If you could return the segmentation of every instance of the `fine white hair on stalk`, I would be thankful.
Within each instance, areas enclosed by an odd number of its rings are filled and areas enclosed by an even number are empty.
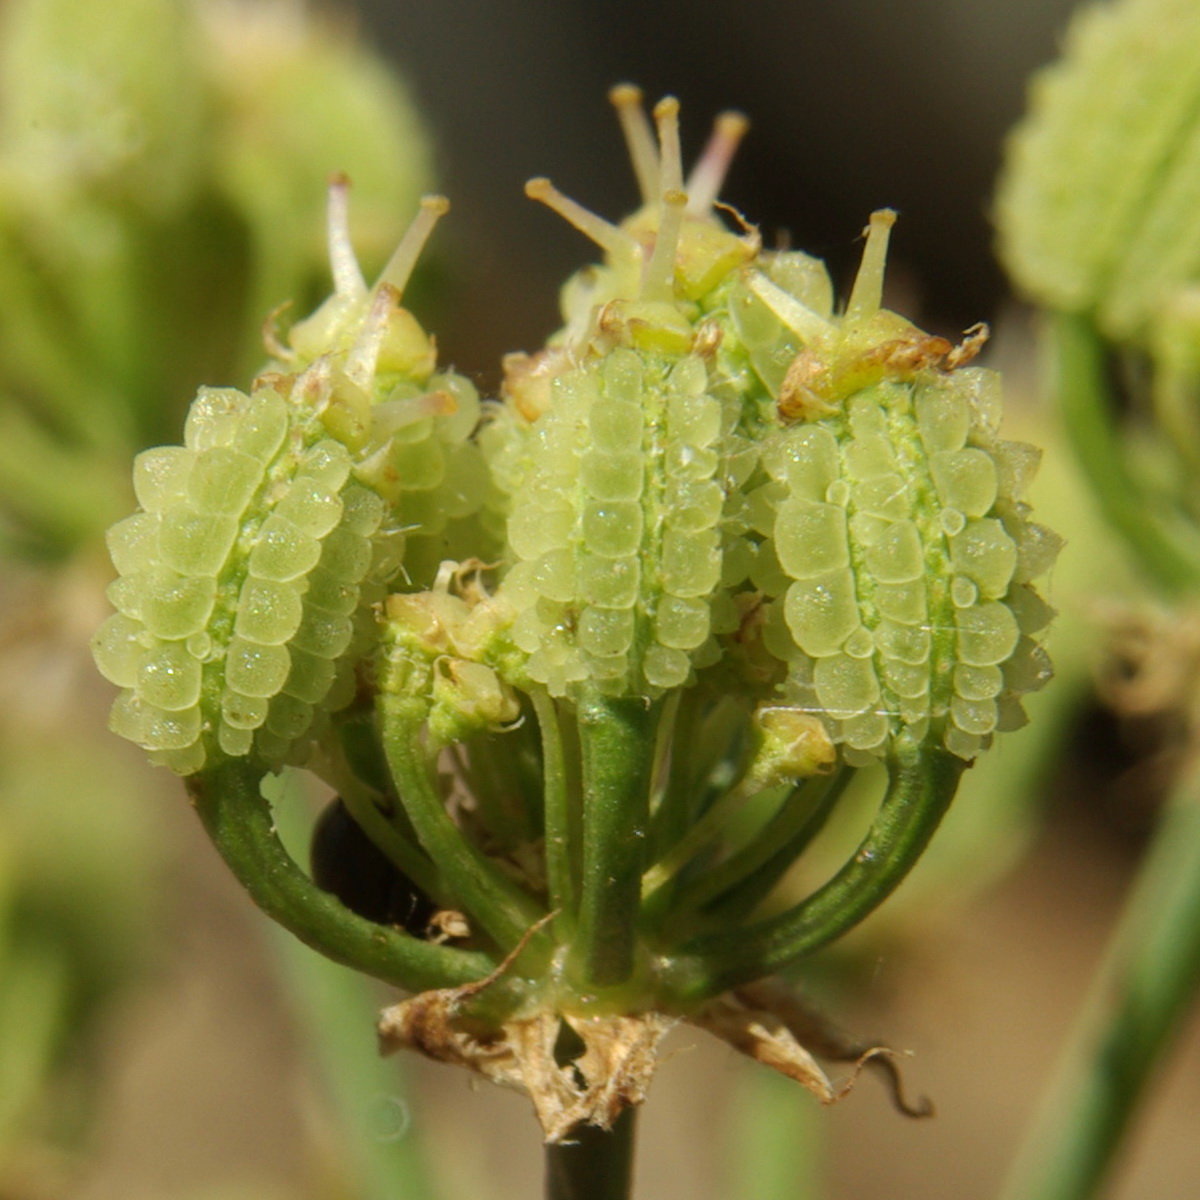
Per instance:
[[[346,174],[338,173],[331,177],[328,186],[327,215],[327,234],[331,273],[336,295],[348,298],[359,298],[367,292],[366,284],[353,249],[349,231],[348,204],[350,182]]]
[[[450,202],[445,196],[430,195],[422,198],[419,210],[379,277],[376,287],[386,284],[394,288],[398,299],[402,297],[417,262],[437,222],[450,210]]]
[[[846,312],[846,318],[850,320],[860,319],[878,312],[881,306],[886,261],[890,231],[898,216],[893,209],[881,209],[872,213],[866,231],[866,240],[859,269],[851,293]]]
[[[650,204],[657,200],[661,191],[659,155],[652,128],[643,107],[643,92],[633,84],[621,84],[610,90],[609,99],[616,110],[623,132],[643,203]]]

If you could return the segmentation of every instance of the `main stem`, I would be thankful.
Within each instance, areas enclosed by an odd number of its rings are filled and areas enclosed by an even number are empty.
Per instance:
[[[546,1145],[546,1200],[627,1200],[631,1193],[636,1108],[626,1107],[609,1131],[595,1126],[583,1126],[571,1133],[569,1142]]]
[[[612,698],[593,693],[582,698],[577,706],[583,787],[583,863],[579,919],[571,956],[574,975],[585,989],[608,989],[628,983],[634,972],[642,878],[646,857],[646,839],[660,705],[638,699]]]

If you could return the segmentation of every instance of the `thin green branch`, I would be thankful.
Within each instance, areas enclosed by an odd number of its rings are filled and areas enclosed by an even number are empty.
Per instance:
[[[938,746],[928,743],[909,758],[889,760],[890,782],[873,824],[855,854],[828,882],[800,903],[778,915],[741,928],[697,937],[684,944],[664,984],[681,1001],[698,1000],[782,970],[798,959],[816,951],[858,924],[892,893],[920,857],[952,800],[966,763]]]
[[[322,747],[308,764],[308,768],[337,792],[350,815],[374,845],[421,890],[445,907],[453,907],[445,884],[434,865],[417,844],[417,839],[389,782],[387,793],[364,779],[351,763],[346,747],[352,730],[363,728],[364,722],[346,722],[340,731],[341,736]]]
[[[696,801],[696,792],[699,786],[696,777],[696,753],[680,754],[683,746],[697,752],[703,743],[698,736],[699,714],[695,689],[676,694],[676,708],[673,716],[668,775],[663,793],[652,807],[648,836],[647,863],[654,864],[683,835],[691,821],[691,807]]]
[[[648,896],[655,893],[672,879],[706,846],[724,833],[727,825],[752,798],[761,797],[765,792],[744,779],[741,783],[720,795],[707,809],[647,871],[642,885]]]
[[[671,738],[673,748],[666,790],[651,818],[648,863],[655,863],[670,850],[712,803],[734,785],[745,764],[736,753],[749,707],[741,697],[723,696],[716,700],[694,688],[680,695]]]
[[[1050,324],[1055,390],[1068,436],[1102,512],[1156,580],[1171,592],[1200,587],[1200,547],[1181,543],[1182,531],[1171,527],[1168,513],[1141,487],[1130,470],[1106,380],[1103,342],[1087,317],[1056,313]]]
[[[1200,987],[1200,759],[1178,783],[1139,875],[1077,1028],[1024,1149],[1003,1194],[1004,1200],[1084,1200],[1097,1194],[1117,1156],[1139,1100]]]
[[[576,889],[571,866],[570,839],[570,800],[562,735],[555,701],[542,689],[536,689],[530,694],[540,729],[543,751],[545,860],[550,909],[563,913],[568,922],[574,919],[576,908]]]
[[[434,864],[394,826],[377,804],[374,796],[363,784],[356,787],[343,787],[339,793],[350,815],[366,835],[391,863],[407,876],[417,887],[443,905],[450,905],[451,897]]]
[[[430,768],[421,739],[421,722],[413,718],[405,699],[384,693],[378,699],[383,746],[398,792],[421,842],[460,905],[506,952],[516,946],[527,929],[543,915],[534,900],[463,834],[451,818],[432,781]],[[534,940],[544,944],[543,934]]]
[[[740,923],[771,891],[819,834],[856,773],[854,768],[844,767],[835,774],[819,781],[809,781],[808,787],[797,789],[771,820],[750,843],[700,880],[688,903],[703,911],[705,917],[727,924]]]
[[[482,734],[453,748],[476,805],[477,814],[499,845],[509,848],[533,841],[540,835],[541,819],[540,787],[530,787],[518,762],[521,755],[520,730]]]
[[[244,760],[227,760],[186,781],[194,806],[215,846],[257,906],[301,940],[333,960],[412,992],[456,986],[482,979],[494,969],[496,963],[486,955],[428,943],[355,915],[333,896],[319,889],[288,855],[276,832],[270,808],[260,789],[263,771]]]

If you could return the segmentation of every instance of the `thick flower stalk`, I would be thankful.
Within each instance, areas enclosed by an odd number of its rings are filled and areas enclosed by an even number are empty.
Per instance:
[[[969,364],[986,335],[976,329],[957,347],[880,307],[891,212],[872,216],[857,282],[840,313],[823,265],[801,252],[763,252],[758,231],[716,199],[746,121],[726,113],[685,181],[675,100],[661,101],[650,124],[634,88],[613,92],[643,197],[638,213],[613,225],[536,179],[526,189],[598,244],[604,256],[563,288],[564,325],[539,352],[508,357],[501,398],[478,409],[468,383],[435,371],[432,345],[396,298],[437,207],[430,201],[379,285],[367,290],[350,254],[337,186],[330,230],[336,295],[291,333],[251,393],[202,393],[183,449],[151,452],[136,468],[143,511],[113,531],[118,613],[96,639],[100,667],[124,689],[113,723],[186,775],[209,830],[260,904],[328,954],[421,993],[383,1015],[382,1036],[528,1092],[551,1143],[590,1123],[607,1128],[646,1093],[660,1036],[681,1018],[704,1027],[832,1100],[839,1095],[803,1043],[832,1059],[887,1062],[817,1022],[773,976],[859,923],[896,887],[927,845],[966,765],[1022,717],[1019,698],[1051,675],[1038,639],[1052,614],[1032,584],[1052,563],[1058,539],[1030,519],[1022,496],[1038,452],[1000,439],[998,378]],[[314,859],[321,889],[281,859],[257,785],[265,771],[305,760],[335,783],[343,803],[317,829]],[[776,886],[818,835],[857,767],[883,761],[887,790],[856,854],[825,884],[798,900]],[[399,888],[366,899],[337,860],[348,813]],[[409,897],[408,915],[390,921],[396,894]]]

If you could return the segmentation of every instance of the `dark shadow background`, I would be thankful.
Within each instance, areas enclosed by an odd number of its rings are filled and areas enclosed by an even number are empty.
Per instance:
[[[858,234],[872,209],[888,204],[901,212],[891,263],[915,291],[913,314],[938,331],[953,333],[993,316],[1006,293],[992,251],[987,213],[1006,129],[1021,115],[1028,72],[1054,56],[1071,0],[914,0],[894,5],[872,0],[686,0],[553,3],[549,0],[359,0],[366,38],[399,63],[440,146],[441,182],[455,206],[439,244],[452,247],[452,320],[431,321],[450,360],[493,383],[501,352],[536,346],[557,323],[554,297],[567,274],[595,256],[582,237],[522,195],[525,179],[548,174],[564,191],[614,221],[636,205],[635,185],[605,92],[617,81],[637,82],[650,102],[669,92],[681,98],[686,161],[698,154],[716,111],[738,107],[753,120],[723,196],[761,226],[768,245],[779,235],[828,261],[836,282],[846,280],[858,258]]]

